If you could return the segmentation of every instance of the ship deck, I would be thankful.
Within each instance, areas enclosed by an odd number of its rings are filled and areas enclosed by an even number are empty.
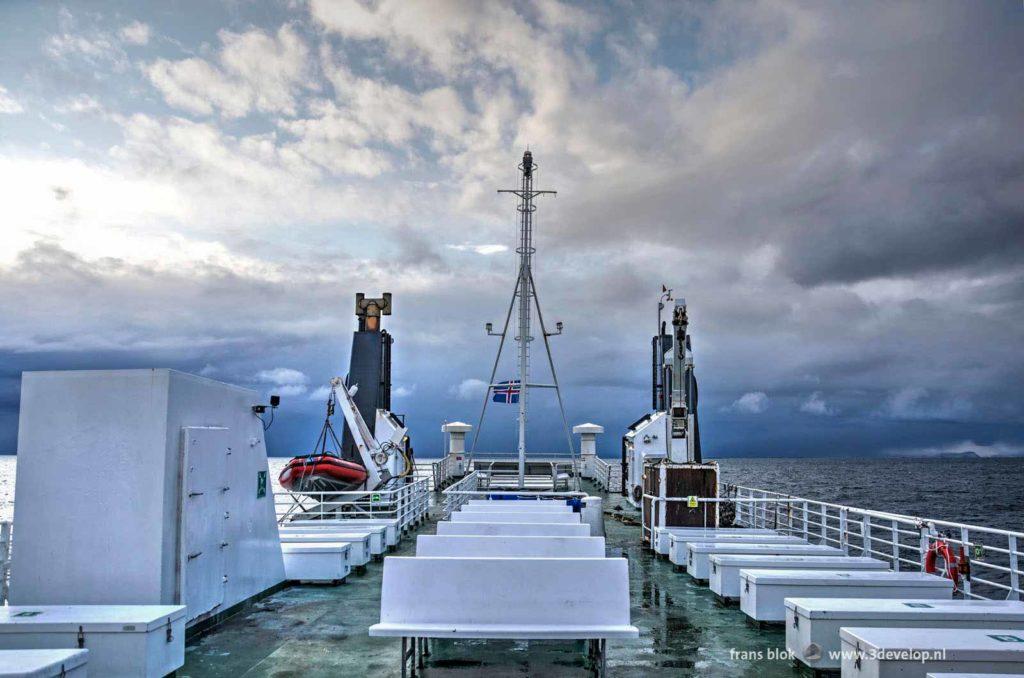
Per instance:
[[[363,576],[352,575],[340,586],[293,586],[266,598],[221,624],[214,631],[187,644],[186,663],[177,676],[201,677],[394,676],[399,670],[400,644],[397,639],[368,637],[367,628],[378,621],[382,566],[373,562]],[[707,587],[696,585],[687,575],[674,572],[671,563],[640,547],[638,515],[621,497],[605,495],[606,543],[611,553],[619,550],[629,559],[632,623],[640,629],[639,639],[608,642],[608,674],[614,676],[795,676],[790,659],[770,657],[785,650],[785,636],[781,628],[755,629],[736,607],[721,607]],[[445,640],[432,642],[432,654],[427,660],[424,677],[507,676],[588,676],[583,643],[566,642]],[[413,555],[416,534],[407,535],[394,555]],[[422,524],[417,534],[433,534],[435,523]],[[622,505],[621,519],[613,509]]]

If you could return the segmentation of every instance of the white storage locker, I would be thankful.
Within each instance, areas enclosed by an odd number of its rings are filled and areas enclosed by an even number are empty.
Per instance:
[[[385,535],[386,527],[377,525],[366,525],[346,526],[343,521],[333,521],[328,524],[321,525],[317,523],[328,521],[301,521],[296,524],[288,523],[279,526],[280,535],[299,533],[339,533],[343,534],[362,533],[368,534],[370,539],[370,553],[374,556],[381,556],[385,553],[387,546]]]
[[[347,535],[328,533],[285,533],[281,535],[281,545],[288,544],[306,543],[310,544],[321,543],[341,543],[348,544],[350,548],[348,555],[348,564],[356,568],[364,568],[371,558],[368,535],[364,534]]]
[[[711,565],[711,574],[709,578],[709,588],[720,597],[730,601],[740,600],[742,591],[750,586],[741,581],[741,572],[751,569],[768,570],[857,570],[888,571],[888,564],[880,560],[863,557],[830,556],[745,555],[715,555],[710,557]]]
[[[796,658],[811,668],[825,670],[841,668],[838,653],[840,649],[840,629],[844,627],[880,627],[952,629],[983,628],[996,627],[1024,631],[1024,603],[1017,601],[905,599],[823,598],[788,598],[786,602],[786,647]]]
[[[1000,628],[997,624],[985,629],[885,628],[843,627],[840,632],[842,657],[841,670],[843,678],[926,678],[928,673],[943,672],[975,672],[1006,674],[1024,674],[1024,632]]]
[[[795,597],[893,599],[924,599],[947,600],[952,599],[952,583],[937,576],[919,572],[865,571],[800,571],[743,569],[741,573],[741,610],[754,620],[764,622],[783,622],[786,618],[785,599]]]
[[[88,649],[32,649],[30,650],[0,650],[0,678],[87,678],[87,669]]]
[[[350,526],[356,530],[362,530],[372,526],[385,528],[385,542],[387,547],[391,548],[397,546],[401,539],[401,529],[399,528],[397,519],[375,518],[348,518],[335,521],[314,521],[318,523],[328,523],[333,522],[337,524]],[[288,525],[295,524],[300,524],[301,521],[293,521]]]
[[[983,673],[967,673],[957,672],[953,673],[941,672],[929,672],[926,678],[1024,678],[1024,674],[1005,674]]]
[[[701,535],[712,537],[719,535],[734,534],[738,535],[779,534],[775,530],[760,528],[715,528],[693,527],[655,527],[655,552],[660,555],[669,555],[670,540],[671,534],[690,535]]]
[[[546,513],[546,512],[569,513],[573,512],[572,507],[565,504],[542,504],[538,502],[518,502],[510,506],[493,502],[486,504],[470,504],[464,505],[459,508],[459,512],[521,512],[525,511]]]
[[[177,670],[184,664],[185,606],[173,605],[72,605],[68,606],[16,606],[0,607],[0,649],[26,649],[83,648],[89,650],[88,671],[92,676],[117,678],[162,677]]]
[[[335,583],[343,581],[350,572],[350,544],[337,542],[333,543],[281,543],[287,580],[314,583]]]
[[[687,572],[690,576],[699,581],[706,581],[710,578],[711,570],[710,556],[715,554],[734,555],[823,555],[843,556],[847,555],[839,549],[827,546],[806,544],[723,544],[694,542],[687,545]]]
[[[687,567],[687,548],[690,543],[743,544],[763,543],[768,544],[808,544],[806,540],[798,537],[776,534],[752,535],[719,535],[708,537],[696,535],[685,535],[673,534],[669,536],[670,545],[669,550],[669,560],[678,567]]]

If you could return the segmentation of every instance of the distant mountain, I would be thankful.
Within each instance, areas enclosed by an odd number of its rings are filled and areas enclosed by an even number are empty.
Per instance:
[[[984,458],[972,450],[969,450],[961,452],[946,452],[935,455],[934,458],[945,459],[957,459],[961,460],[978,459]]]

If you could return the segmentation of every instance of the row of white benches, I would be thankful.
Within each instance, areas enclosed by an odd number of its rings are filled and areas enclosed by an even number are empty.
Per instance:
[[[841,550],[764,530],[684,528],[660,528],[655,537],[655,548],[667,555],[673,564],[701,583],[707,583],[715,594],[726,602],[739,601],[741,611],[758,623],[785,623],[787,651],[797,660],[816,671],[841,671],[844,678],[864,678],[888,675],[924,677],[936,672],[961,671],[1024,674],[1024,603],[1019,601],[953,600],[951,581],[924,572],[892,572],[886,562],[866,557],[850,557]]]
[[[630,622],[628,566],[625,558],[606,558],[604,537],[590,535],[590,526],[581,522],[580,514],[566,504],[552,500],[528,500],[508,501],[472,500],[447,520],[437,524],[437,534],[418,536],[415,557],[387,557],[384,562],[380,622],[370,627],[370,636],[401,637],[401,676],[406,676],[410,664],[413,677],[429,652],[428,639],[455,638],[536,640],[545,639],[588,640],[588,652],[598,673],[604,675],[607,639],[637,637],[638,631]]]

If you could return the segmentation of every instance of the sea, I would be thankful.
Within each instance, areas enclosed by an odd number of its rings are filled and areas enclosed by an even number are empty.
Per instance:
[[[727,458],[719,460],[722,482],[778,492],[862,508],[1018,531],[1024,531],[1024,458],[935,459],[919,458]],[[16,456],[0,456],[0,521],[12,521],[15,498]],[[274,457],[269,460],[270,475],[274,482],[286,459]]]

